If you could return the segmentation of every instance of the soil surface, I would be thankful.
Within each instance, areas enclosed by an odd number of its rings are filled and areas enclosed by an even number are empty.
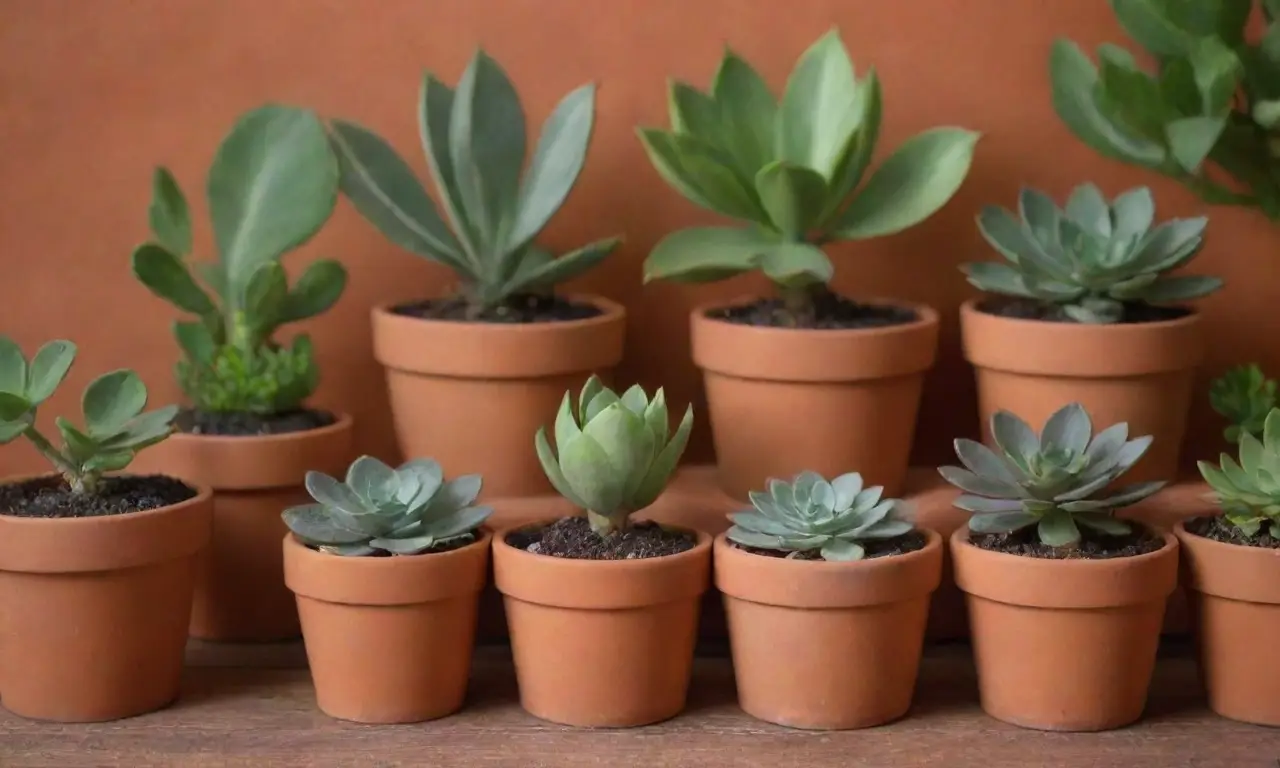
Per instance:
[[[865,552],[863,560],[904,554],[923,549],[927,542],[926,536],[919,531],[914,531],[891,539],[859,541]],[[730,542],[733,547],[752,554],[776,558],[787,558],[791,553],[784,551],[749,547]],[[792,559],[811,561],[823,559],[819,548],[795,554]]]
[[[1166,545],[1163,537],[1136,526],[1131,534],[1124,536],[1109,536],[1094,532],[1081,526],[1082,539],[1075,549],[1059,549],[1046,546],[1039,541],[1035,525],[1009,534],[970,534],[970,543],[987,550],[1022,556],[1046,559],[1109,559],[1135,556],[1157,551]]]
[[[815,297],[815,311],[812,317],[795,318],[787,311],[781,298],[759,299],[748,304],[712,309],[706,313],[709,318],[744,325],[819,330],[864,329],[900,325],[915,322],[920,318],[914,310],[898,306],[860,303],[825,290]]]
[[[37,478],[20,483],[0,485],[0,514],[18,517],[39,518],[75,518],[109,516],[170,506],[190,499],[197,495],[196,490],[176,479],[161,475],[130,475],[103,478],[98,492],[91,494],[74,494],[62,478]]]
[[[587,319],[604,314],[597,306],[586,303],[577,303],[555,296],[525,294],[510,297],[501,305],[486,310],[475,316],[469,315],[469,307],[465,299],[458,297],[411,302],[391,307],[391,313],[424,319],[450,321],[507,324],[526,324],[570,321]]]
[[[1188,532],[1223,543],[1262,548],[1280,549],[1280,538],[1275,538],[1272,532],[1262,532],[1251,538],[1246,536],[1235,526],[1226,519],[1219,516],[1193,518],[1185,522],[1185,527]],[[1275,531],[1272,527],[1269,531]]]
[[[629,529],[604,537],[594,532],[585,516],[573,516],[560,519],[546,526],[513,531],[505,537],[508,544],[531,553],[571,559],[602,560],[619,560],[653,558],[677,554],[692,549],[697,543],[697,535],[687,531],[667,529],[654,522],[647,521],[634,523]]]
[[[467,536],[434,545],[427,550],[410,555],[395,555],[383,549],[362,557],[413,557],[442,553],[460,549],[476,542],[477,538],[474,534],[468,534]],[[322,552],[320,546],[306,545],[313,551]]]
[[[1053,322],[1078,323],[1079,322],[1065,314],[1060,306],[1028,299],[1003,297],[984,300],[977,305],[977,309],[985,313],[1015,319],[1023,319]],[[1124,311],[1119,324],[1134,324],[1169,321],[1189,315],[1191,311],[1184,307],[1170,307],[1158,306],[1137,302],[1124,303]]]
[[[307,431],[333,425],[337,418],[331,413],[319,410],[303,409],[268,415],[242,412],[208,412],[195,409],[183,409],[175,419],[174,424],[178,432],[199,435],[234,436],[251,436],[274,435]]]

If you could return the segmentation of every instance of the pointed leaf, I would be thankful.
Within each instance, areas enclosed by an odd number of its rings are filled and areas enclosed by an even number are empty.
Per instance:
[[[28,367],[25,396],[32,406],[37,406],[51,396],[64,379],[77,354],[77,348],[72,342],[64,340],[55,340],[46,343],[39,349]]]
[[[184,194],[169,170],[163,167],[157,167],[153,174],[152,197],[148,212],[151,231],[160,245],[167,250],[181,257],[188,255],[192,247],[192,234],[188,206]]]
[[[129,421],[139,414],[145,406],[147,399],[147,391],[140,378],[131,370],[121,369],[101,375],[89,384],[83,395],[82,406],[88,434],[96,439],[113,436]]]
[[[27,361],[20,347],[8,336],[0,335],[0,393],[8,393],[18,396],[24,396],[26,391],[28,378]]]
[[[254,325],[264,337],[277,325],[284,309],[288,294],[287,277],[283,267],[277,262],[269,262],[261,265],[256,269],[246,285],[241,305],[246,319]]]
[[[970,531],[977,533],[1009,533],[1039,522],[1040,518],[1024,511],[1011,511],[1009,512],[982,512],[975,514],[969,519],[968,524]]]
[[[979,475],[962,468],[951,466],[943,466],[938,469],[943,478],[949,483],[966,492],[986,497],[1017,499],[1024,495],[1022,489],[1016,484],[994,477]]]
[[[966,438],[959,438],[954,441],[955,452],[965,467],[976,474],[994,479],[1006,484],[1018,486],[1019,476],[1014,466],[1005,458],[999,455],[983,444]]]
[[[716,147],[693,137],[666,132],[658,129],[642,128],[637,132],[654,168],[667,183],[694,204],[730,217],[767,224],[769,219],[764,212],[753,188],[737,172],[730,157]]]
[[[1154,200],[1149,187],[1139,187],[1127,191],[1117,196],[1111,205],[1114,218],[1113,238],[1124,239],[1140,236],[1149,230],[1154,219],[1155,211]]]
[[[565,445],[559,447],[561,471],[574,497],[580,500],[584,509],[606,515],[617,512],[623,501],[623,496],[628,477],[614,470],[608,455],[600,445],[588,435],[584,433],[576,436]]]
[[[1019,463],[1020,467],[1026,467],[1031,457],[1039,453],[1041,446],[1040,439],[1027,423],[1010,411],[1000,411],[993,415],[991,422],[991,431],[995,442],[1009,458]]]
[[[368,535],[358,530],[352,530],[341,526],[338,521],[329,515],[325,507],[320,504],[306,504],[288,508],[281,515],[287,527],[303,542],[313,545],[355,544],[368,541]]]
[[[693,411],[691,405],[686,411],[672,438],[653,461],[644,479],[639,485],[634,496],[636,511],[643,509],[651,505],[665,489],[683,454],[693,425]]]
[[[969,283],[980,290],[990,293],[1031,298],[1035,297],[1034,292],[1026,286],[1021,272],[1010,265],[996,262],[975,262],[961,265],[960,269],[966,276]]]
[[[560,468],[560,465],[547,439],[545,428],[540,427],[535,436],[535,448],[541,465],[546,476],[555,490],[562,496],[579,508],[585,508],[585,504],[576,496]]]
[[[180,347],[188,358],[194,362],[204,365],[212,364],[216,351],[216,342],[205,324],[198,322],[175,322],[173,328],[175,337]]]
[[[753,175],[774,157],[777,103],[764,80],[745,60],[731,51],[726,51],[713,81],[712,94],[721,111],[725,144],[744,172]]]
[[[82,466],[83,470],[94,472],[113,472],[125,469],[137,455],[133,450],[123,449],[115,451],[97,453],[87,459]]]
[[[1040,441],[1043,446],[1055,448],[1077,454],[1083,454],[1089,445],[1092,434],[1092,422],[1087,412],[1080,403],[1070,403],[1052,414],[1046,422],[1041,432]]]
[[[455,98],[454,91],[427,72],[420,87],[418,117],[419,137],[444,210],[449,219],[459,243],[458,257],[466,260],[475,276],[484,271],[478,256],[484,245],[476,231],[476,223],[468,218],[453,162],[449,135]]]
[[[1142,299],[1151,303],[1164,303],[1184,301],[1201,298],[1221,289],[1225,283],[1221,278],[1208,276],[1180,275],[1176,276],[1162,277],[1141,292]]]
[[[675,133],[689,135],[716,146],[725,146],[722,139],[720,107],[712,97],[683,82],[671,80],[668,90],[668,113],[672,129]]]
[[[347,271],[341,263],[333,260],[319,260],[311,264],[303,273],[288,292],[285,299],[279,322],[284,323],[300,321],[319,315],[331,308],[339,299],[347,283]]]
[[[828,178],[845,144],[851,127],[844,117],[853,111],[857,92],[853,66],[837,29],[832,29],[816,41],[801,55],[789,77],[780,106],[776,152],[777,157],[811,168]]]
[[[1088,231],[1097,233],[1105,237],[1111,237],[1112,225],[1109,206],[1100,189],[1094,183],[1084,183],[1073,189],[1068,199],[1065,209],[1066,215]]]
[[[878,139],[882,116],[882,92],[877,73],[874,68],[868,71],[864,79],[859,83],[850,121],[857,127],[849,135],[844,149],[830,179],[828,199],[820,220],[823,228],[838,216],[850,194],[860,183],[873,155]]]
[[[820,217],[827,195],[826,181],[819,173],[806,167],[779,161],[764,166],[755,177],[755,187],[764,208],[776,228],[789,238],[801,238]]]
[[[170,302],[183,311],[199,315],[214,314],[218,310],[208,295],[195,281],[185,264],[173,253],[158,244],[147,243],[137,247],[132,256],[132,267],[135,277],[156,296]]]
[[[1129,523],[1104,513],[1090,513],[1086,512],[1073,515],[1076,522],[1103,534],[1113,536],[1123,536],[1128,534],[1133,530]]]
[[[760,257],[777,242],[755,230],[718,227],[699,227],[675,231],[658,242],[644,261],[644,283],[659,279],[668,279],[683,282],[715,281],[754,269]]]
[[[523,263],[503,290],[509,294],[518,292],[550,289],[587,272],[595,267],[611,254],[622,241],[622,237],[613,237],[594,242],[556,258],[550,259],[528,269]]]
[[[1199,173],[1202,165],[1222,135],[1227,123],[1226,118],[1221,116],[1211,117],[1198,116],[1176,119],[1164,124],[1171,155],[1186,172],[1194,174]]]

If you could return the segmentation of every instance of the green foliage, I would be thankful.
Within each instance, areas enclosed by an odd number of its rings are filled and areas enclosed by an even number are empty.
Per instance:
[[[993,415],[991,428],[999,453],[973,440],[956,439],[955,450],[964,467],[946,466],[938,468],[944,479],[964,492],[953,505],[972,514],[968,526],[974,533],[1011,533],[1036,525],[1040,542],[1054,548],[1075,547],[1081,539],[1080,526],[1108,536],[1130,534],[1130,524],[1113,516],[1117,510],[1151,496],[1166,484],[1162,481],[1128,485],[1107,496],[1101,494],[1144,455],[1153,441],[1149,435],[1129,440],[1127,423],[1116,424],[1094,435],[1090,416],[1079,403],[1069,403],[1051,416],[1038,436],[1024,420],[1005,410]]]
[[[102,473],[125,469],[139,451],[168,437],[177,406],[166,406],[146,413],[147,388],[133,371],[121,369],[104,374],[89,384],[82,397],[83,426],[77,426],[61,415],[54,421],[62,437],[62,447],[55,446],[35,426],[38,406],[51,396],[64,379],[75,359],[77,347],[65,339],[47,342],[29,362],[18,345],[6,336],[0,336],[0,445],[24,436],[61,473],[72,490],[78,493],[92,493],[98,488]]]
[[[440,464],[431,459],[414,459],[394,469],[373,457],[361,456],[350,465],[344,483],[317,470],[306,473],[305,486],[316,503],[292,507],[282,512],[285,523],[298,539],[325,552],[342,556],[397,555],[418,555],[435,547],[474,538],[476,531],[493,512],[489,507],[474,505],[483,484],[480,475],[466,475],[445,482]]]
[[[528,170],[522,174],[526,153],[526,119],[515,88],[497,62],[478,49],[453,90],[428,72],[423,79],[418,105],[419,129],[429,168],[448,221],[447,225],[411,168],[387,142],[363,126],[340,120],[331,121],[331,136],[341,164],[341,190],[363,217],[394,244],[453,270],[462,282],[462,292],[474,315],[500,304],[513,294],[548,291],[596,266],[617,247],[622,238],[601,239],[555,258],[533,242],[566,200],[583,167],[593,127],[595,85],[585,84],[565,96],[544,124]]]
[[[165,168],[155,170],[149,218],[153,239],[137,248],[132,257],[133,273],[151,292],[197,319],[175,323],[174,333],[186,357],[177,366],[177,378],[191,402],[204,410],[270,413],[295,409],[314,391],[318,376],[310,342],[301,335],[288,350],[272,338],[280,326],[318,316],[334,305],[346,286],[347,270],[335,260],[314,261],[290,287],[280,259],[304,244],[326,223],[336,203],[339,169],[319,118],[307,110],[268,104],[242,116],[220,145],[208,174],[207,195],[218,255],[211,262],[191,263],[192,231],[188,203],[174,176]]]
[[[1266,528],[1273,538],[1280,538],[1280,409],[1272,409],[1265,417],[1261,440],[1248,432],[1242,432],[1239,438],[1239,463],[1225,453],[1220,454],[1220,465],[1216,467],[1205,461],[1198,462],[1198,468],[1211,489],[1227,520],[1234,525],[1247,537],[1255,537]]]
[[[1262,435],[1266,418],[1277,404],[1276,395],[1277,381],[1267,378],[1258,364],[1247,364],[1230,369],[1211,383],[1209,394],[1211,406],[1215,411],[1228,420],[1229,424],[1224,430],[1224,436],[1227,441],[1234,444],[1240,441],[1244,434]]]
[[[1146,187],[1129,190],[1108,202],[1096,186],[1088,182],[1073,189],[1063,210],[1045,193],[1027,187],[1020,192],[1018,215],[998,206],[986,206],[976,219],[984,239],[1008,261],[971,263],[962,267],[970,283],[985,291],[1060,305],[1066,314],[1081,323],[1113,323],[1122,318],[1124,302],[1167,303],[1197,299],[1219,289],[1224,281],[1215,277],[1164,274],[1189,262],[1200,250],[1207,218],[1169,220],[1153,227],[1155,210],[1152,195]]]
[[[627,527],[629,516],[651,505],[665,488],[685,449],[693,421],[692,407],[688,407],[674,434],[671,433],[664,392],[660,387],[652,399],[636,384],[620,396],[608,388],[594,375],[584,384],[575,409],[570,391],[565,394],[554,425],[556,452],[551,446],[544,428],[539,428],[535,440],[538,457],[549,480],[560,494],[587,512],[593,531],[607,536]]]
[[[1252,0],[1111,0],[1111,6],[1126,34],[1156,61],[1154,69],[1141,66],[1130,51],[1113,44],[1100,45],[1096,65],[1076,43],[1063,39],[1055,42],[1050,59],[1053,101],[1057,113],[1077,137],[1102,155],[1177,179],[1209,203],[1255,207],[1273,220],[1280,220],[1280,30],[1274,17],[1278,4],[1272,0],[1260,0],[1267,27],[1256,41],[1245,40]]]
[[[829,482],[817,473],[806,471],[796,476],[792,483],[776,479],[769,480],[767,493],[754,491],[749,494],[754,509],[729,515],[733,525],[727,533],[728,539],[742,546],[788,552],[790,558],[817,549],[822,558],[831,561],[861,560],[866,554],[861,542],[895,538],[914,530],[913,524],[901,518],[906,505],[898,499],[882,499],[883,486],[864,487],[861,475],[855,472],[844,474]]]

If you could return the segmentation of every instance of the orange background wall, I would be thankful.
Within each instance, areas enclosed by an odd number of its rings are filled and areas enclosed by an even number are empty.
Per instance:
[[[114,367],[135,367],[151,387],[156,404],[176,398],[169,308],[131,280],[130,250],[145,238],[150,171],[157,162],[171,166],[197,207],[197,244],[207,252],[211,243],[202,197],[204,175],[217,144],[238,114],[268,100],[296,103],[364,123],[385,136],[425,174],[415,123],[416,91],[425,68],[454,83],[477,43],[496,56],[515,80],[533,124],[540,123],[563,94],[589,79],[599,83],[597,126],[585,173],[544,240],[558,249],[617,232],[628,236],[621,253],[573,287],[623,300],[631,312],[622,380],[665,386],[671,399],[701,405],[700,379],[689,361],[687,311],[694,302],[755,292],[764,286],[753,276],[704,288],[639,283],[642,257],[663,232],[709,219],[664,186],[649,166],[632,128],[641,123],[665,124],[665,82],[671,76],[707,85],[726,42],[752,60],[779,90],[796,56],[831,25],[838,24],[859,71],[876,66],[886,94],[880,157],[910,133],[935,125],[958,124],[984,132],[973,173],[956,200],[925,225],[896,237],[833,247],[841,291],[925,301],[944,311],[941,357],[927,387],[916,444],[917,462],[946,460],[951,437],[976,431],[973,382],[959,351],[956,306],[971,293],[955,265],[992,256],[976,232],[972,217],[983,203],[1014,204],[1019,185],[1029,182],[1061,198],[1075,184],[1092,179],[1111,195],[1137,183],[1155,187],[1161,217],[1197,213],[1199,203],[1172,183],[1099,159],[1062,128],[1050,106],[1046,61],[1052,38],[1064,34],[1087,46],[1124,39],[1103,0],[182,0],[0,0],[0,328],[30,351],[49,337],[70,338],[82,353],[65,389],[44,409],[43,420],[78,409],[79,392],[93,375]],[[294,274],[317,255],[341,258],[352,271],[350,288],[336,309],[310,326],[324,369],[318,404],[354,412],[361,449],[393,459],[395,454],[381,371],[370,355],[368,308],[376,302],[429,295],[447,288],[449,273],[386,243],[343,202],[324,233],[285,263]],[[1257,360],[1280,374],[1280,345],[1267,330],[1280,297],[1280,230],[1250,211],[1216,209],[1198,270],[1223,275],[1229,287],[1203,304],[1211,335],[1187,455],[1217,455],[1219,426],[1203,394],[1209,376],[1238,361]],[[0,447],[0,474],[41,468],[28,445]],[[692,461],[711,458],[705,420],[689,452]]]

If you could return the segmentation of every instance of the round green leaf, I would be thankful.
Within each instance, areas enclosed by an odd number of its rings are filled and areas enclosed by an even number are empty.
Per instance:
[[[721,280],[754,269],[760,255],[778,242],[755,230],[718,227],[701,227],[682,230],[669,234],[657,243],[644,262],[643,270],[645,283],[658,279],[668,279],[680,282],[704,282]]]
[[[279,321],[282,323],[293,322],[316,316],[330,309],[339,299],[346,285],[348,276],[346,268],[337,261],[325,259],[314,262],[304,271],[287,294]]]
[[[55,340],[47,343],[40,348],[30,363],[27,375],[26,398],[34,405],[38,405],[52,395],[65,377],[76,356],[77,348],[72,342],[64,340]]]
[[[5,335],[0,335],[0,393],[8,393],[21,396],[25,394],[27,383],[27,361],[18,344]]]
[[[149,222],[153,234],[161,246],[180,257],[190,253],[192,246],[192,233],[187,201],[181,189],[168,169],[159,166],[153,173],[152,198],[149,209]]]
[[[145,406],[147,398],[146,386],[132,370],[121,369],[103,375],[92,381],[83,394],[82,406],[88,434],[97,439],[113,437],[129,421],[139,414]]]

